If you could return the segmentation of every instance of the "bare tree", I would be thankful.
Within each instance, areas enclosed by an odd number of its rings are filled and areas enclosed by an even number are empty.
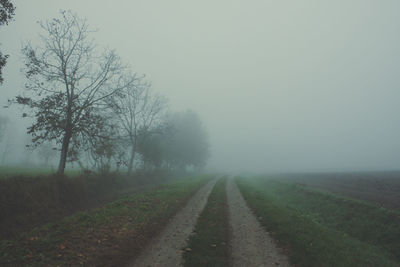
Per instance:
[[[132,172],[139,139],[140,138],[144,138],[140,135],[145,132],[150,133],[157,128],[158,123],[160,123],[163,115],[163,111],[166,109],[167,103],[166,99],[162,96],[151,92],[149,83],[139,82],[127,88],[125,91],[124,97],[113,97],[110,104],[119,122],[121,134],[122,138],[126,138],[129,143],[130,149],[128,163],[128,175]]]
[[[106,99],[122,92],[124,88],[131,86],[135,79],[134,75],[126,77],[127,67],[122,64],[120,59],[114,52],[109,50],[99,53],[92,39],[89,38],[91,32],[85,19],[81,19],[74,13],[70,11],[62,11],[60,17],[39,24],[46,34],[40,35],[41,46],[37,47],[27,44],[22,51],[26,60],[26,74],[27,80],[26,87],[32,96],[28,97],[17,96],[16,101],[35,110],[35,121],[28,131],[33,137],[33,144],[38,145],[45,141],[56,141],[61,147],[60,159],[57,173],[63,174],[71,146],[77,145],[80,138],[89,135],[99,120],[98,111],[105,107]]]

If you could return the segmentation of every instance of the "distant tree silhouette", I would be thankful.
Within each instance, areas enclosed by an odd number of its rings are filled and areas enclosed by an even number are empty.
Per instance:
[[[200,168],[204,167],[209,156],[209,149],[208,136],[205,128],[197,113],[191,110],[172,114],[168,121],[168,123],[172,129],[172,138],[168,143],[167,147],[168,155],[167,159],[173,165],[180,168],[184,168],[188,166],[191,166],[195,168]]]
[[[200,169],[204,167],[209,156],[209,149],[208,136],[204,126],[197,114],[193,111],[188,110],[183,112],[178,112],[170,114],[164,123],[161,125],[160,130],[150,135],[144,135],[145,138],[139,138],[138,151],[141,154],[144,165],[151,164],[156,167],[164,166],[169,169],[185,169],[188,167],[192,167],[196,169]]]
[[[120,128],[120,134],[122,138],[126,139],[126,143],[129,148],[128,158],[127,162],[128,166],[128,174],[132,173],[136,153],[138,152],[137,150],[139,139],[152,134],[157,128],[160,123],[167,105],[167,101],[163,96],[155,94],[150,91],[150,85],[137,78],[138,83],[133,84],[125,89],[123,97],[116,95],[110,99],[109,104],[114,112]]]

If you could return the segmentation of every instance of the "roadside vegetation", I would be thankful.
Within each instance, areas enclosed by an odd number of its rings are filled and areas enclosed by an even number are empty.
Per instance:
[[[193,234],[190,236],[187,247],[183,249],[184,266],[229,266],[229,231],[228,212],[226,194],[226,178],[222,178],[215,185],[209,197],[206,205],[198,220]]]
[[[33,167],[13,166],[0,166],[0,179],[11,178],[11,177],[20,176],[45,176],[50,175],[55,173],[55,170],[51,168],[41,167]],[[68,169],[65,171],[65,175],[69,177],[79,176],[82,172],[80,170],[76,170]]]
[[[34,229],[28,233],[24,233],[12,240],[1,240],[0,245],[0,266],[7,266],[77,266],[81,265],[96,266],[118,266],[125,264],[141,251],[149,239],[161,229],[165,224],[186,202],[196,191],[200,187],[213,177],[195,177],[182,179],[160,187],[159,189],[123,197],[102,207],[89,211],[76,214],[65,218],[57,222],[48,224]]]
[[[131,176],[127,176],[115,173],[106,175],[93,174],[79,175],[76,174],[68,178],[62,177],[55,175],[46,175],[38,171],[39,175],[33,176],[21,175],[0,179],[0,239],[16,237],[15,235],[46,223],[61,219],[74,213],[96,207],[116,199],[122,195],[142,191],[146,188],[155,187],[172,179],[170,174],[160,172],[146,173],[135,172],[137,174]]]
[[[357,200],[346,198],[320,190],[310,189],[297,184],[268,179],[263,177],[254,179],[236,178],[238,185],[244,197],[259,219],[261,224],[279,241],[279,245],[284,248],[287,252],[292,264],[299,266],[399,266],[400,258],[400,213]]]

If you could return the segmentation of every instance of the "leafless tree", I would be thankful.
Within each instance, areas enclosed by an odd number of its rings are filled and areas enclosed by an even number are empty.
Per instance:
[[[127,161],[128,167],[128,175],[132,172],[139,139],[139,138],[143,139],[143,133],[145,132],[149,134],[157,128],[157,126],[160,122],[167,105],[165,97],[151,92],[149,83],[141,81],[131,85],[132,86],[126,88],[124,97],[115,97],[111,98],[110,105],[114,111],[119,123],[122,138],[126,138],[129,144],[129,157]]]
[[[16,101],[35,110],[35,121],[28,131],[33,137],[33,144],[38,145],[45,141],[56,141],[61,147],[60,159],[57,173],[63,174],[65,168],[70,147],[75,145],[80,137],[89,135],[99,120],[99,111],[105,107],[105,102],[109,97],[119,94],[126,88],[134,84],[135,76],[131,75],[129,80],[125,74],[128,70],[114,51],[106,50],[99,52],[90,36],[92,32],[85,19],[80,18],[74,13],[70,11],[61,11],[61,17],[39,23],[45,34],[40,35],[41,45],[37,47],[27,44],[22,51],[26,60],[27,92],[31,93],[32,97],[17,96]]]

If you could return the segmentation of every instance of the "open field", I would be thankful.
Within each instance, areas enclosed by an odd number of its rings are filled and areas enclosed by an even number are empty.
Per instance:
[[[389,210],[357,200],[346,198],[319,190],[314,190],[294,183],[284,182],[258,177],[260,178],[247,179],[241,178],[237,179],[239,187],[249,205],[254,211],[261,223],[275,238],[287,252],[293,265],[300,266],[399,266],[400,256],[400,212]]]
[[[388,172],[364,172],[342,173],[320,173],[298,174],[283,175],[279,177],[291,182],[295,182],[307,186],[319,188],[353,198],[369,201],[383,207],[396,209],[400,209],[400,172],[396,171]]]
[[[71,266],[85,265],[94,266],[118,266],[125,264],[137,254],[151,237],[160,231],[165,224],[187,201],[201,185],[208,181],[212,177],[199,177],[180,180],[151,191],[125,197],[104,206],[91,211],[83,212],[63,219],[57,222],[48,224],[21,235],[13,240],[2,240],[0,244],[0,266],[23,266],[27,265],[48,266],[64,265]]]

